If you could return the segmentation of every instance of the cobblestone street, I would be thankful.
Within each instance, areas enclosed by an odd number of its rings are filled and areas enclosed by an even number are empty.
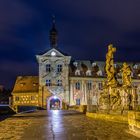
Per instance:
[[[0,123],[0,140],[10,139],[11,140],[136,140],[140,139],[128,133],[128,128],[127,124],[116,123],[112,122],[107,122],[99,120],[94,120],[85,116],[84,114],[73,111],[59,111],[55,110],[50,112],[44,111],[39,111],[31,113],[21,114],[16,115],[1,122]]]

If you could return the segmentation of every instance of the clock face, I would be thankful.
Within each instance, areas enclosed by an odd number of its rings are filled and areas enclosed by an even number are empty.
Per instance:
[[[51,54],[51,56],[56,56],[56,52],[52,51]]]

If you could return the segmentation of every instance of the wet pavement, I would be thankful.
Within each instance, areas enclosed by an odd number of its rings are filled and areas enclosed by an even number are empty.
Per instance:
[[[85,114],[80,113],[75,111],[67,111],[56,110],[52,111],[40,111],[29,113],[23,114],[19,114],[8,119],[0,123],[0,140],[8,139],[12,140],[66,140],[136,140],[140,139],[128,133],[128,128],[127,124],[123,124],[119,123],[103,121],[99,120],[95,120],[91,118],[86,117]],[[4,134],[4,126],[7,126],[7,136],[6,138],[2,137],[2,134]]]

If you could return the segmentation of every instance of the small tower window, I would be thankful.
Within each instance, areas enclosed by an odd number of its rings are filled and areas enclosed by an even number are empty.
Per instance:
[[[76,82],[75,87],[77,90],[80,90],[80,83],[78,82]]]
[[[57,80],[57,86],[62,86],[62,80]]]
[[[58,65],[57,66],[57,70],[58,74],[60,72],[62,72],[62,65],[60,64]]]
[[[46,80],[46,86],[51,86],[51,80]]]
[[[51,70],[51,66],[52,65],[48,64],[46,66],[46,72],[50,72]]]

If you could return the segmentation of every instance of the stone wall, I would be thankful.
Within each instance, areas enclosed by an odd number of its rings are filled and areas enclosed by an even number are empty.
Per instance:
[[[112,121],[120,123],[124,123],[128,124],[130,132],[132,132],[132,134],[134,134],[138,137],[140,137],[140,112],[130,111],[128,111],[128,115],[119,115],[109,114],[93,113],[86,112],[86,116],[94,119],[98,119],[106,121]]]
[[[138,134],[139,134],[140,137],[140,112],[129,111],[128,114],[128,119],[129,129],[134,132]]]
[[[119,115],[107,114],[95,113],[91,113],[87,112],[86,115],[87,116],[95,119],[99,119],[109,121],[119,122],[120,124],[120,122],[123,123],[128,123],[128,119],[126,115]]]
[[[77,106],[79,105],[73,105],[75,106],[71,106],[70,105],[69,110],[73,110],[78,111],[84,113],[86,113],[87,109],[87,105],[81,105]]]

